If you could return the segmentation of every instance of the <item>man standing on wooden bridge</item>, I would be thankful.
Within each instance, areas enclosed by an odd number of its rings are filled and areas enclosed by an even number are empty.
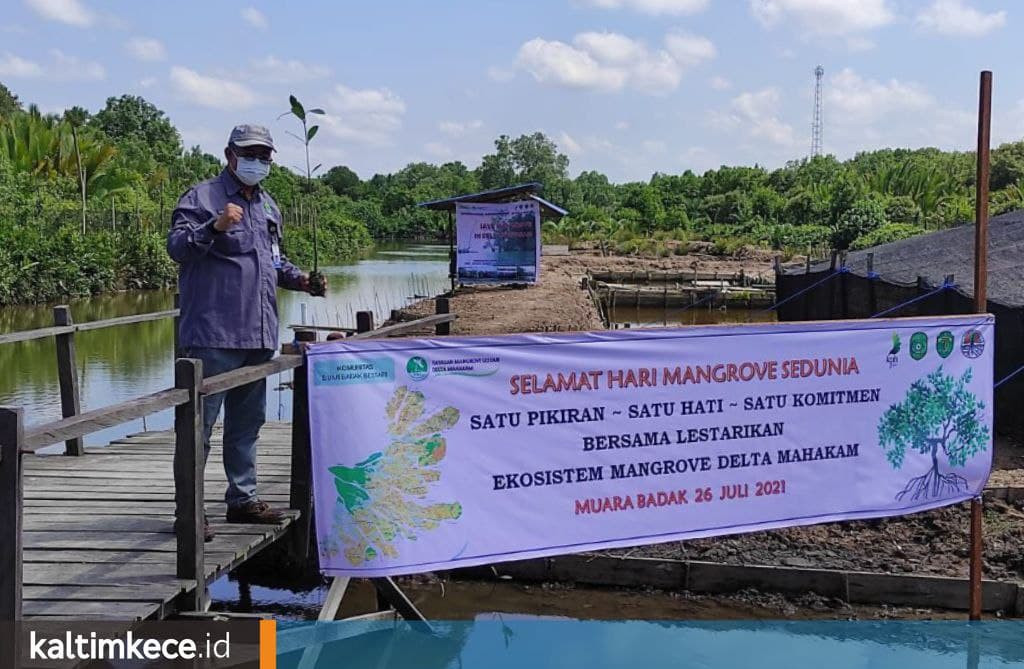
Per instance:
[[[217,177],[195,185],[181,197],[174,211],[167,243],[168,254],[179,264],[180,320],[180,356],[201,359],[205,378],[270,360],[278,346],[277,286],[323,296],[323,290],[311,285],[308,277],[281,253],[282,215],[271,196],[258,185],[269,173],[274,145],[268,129],[257,125],[239,125],[232,130],[225,152],[227,166]],[[208,456],[211,432],[223,404],[224,410],[223,460],[228,483],[226,494],[228,523],[278,523],[283,515],[256,496],[256,442],[265,419],[266,383],[263,379],[219,394],[207,396],[204,401],[205,448]],[[207,542],[214,536],[207,521],[205,532]]]

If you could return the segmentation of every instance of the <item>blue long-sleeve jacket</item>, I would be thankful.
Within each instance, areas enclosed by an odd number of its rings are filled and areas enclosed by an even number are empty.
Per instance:
[[[226,168],[216,177],[198,184],[181,196],[173,215],[167,242],[168,254],[179,264],[180,320],[180,345],[238,349],[276,349],[278,345],[277,285],[294,290],[300,290],[303,273],[282,255],[279,267],[275,268],[272,253],[272,243],[281,244],[282,220],[279,208],[269,194],[257,187],[248,201],[243,195],[240,182]],[[241,206],[243,219],[228,232],[216,232],[212,225],[229,202]]]

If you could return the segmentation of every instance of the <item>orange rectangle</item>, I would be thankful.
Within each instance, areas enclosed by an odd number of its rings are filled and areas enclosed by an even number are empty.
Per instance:
[[[276,620],[259,620],[259,665],[260,669],[276,669]]]

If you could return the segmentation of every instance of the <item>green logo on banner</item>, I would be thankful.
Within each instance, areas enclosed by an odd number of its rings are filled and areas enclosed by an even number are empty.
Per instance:
[[[915,332],[910,339],[910,355],[915,360],[920,360],[924,358],[928,350],[928,344],[927,335],[923,332]]]
[[[419,381],[425,379],[429,373],[429,364],[425,358],[418,356],[410,358],[406,366],[406,370],[412,380]]]
[[[936,340],[936,349],[941,358],[947,358],[953,351],[955,343],[955,338],[949,330],[940,332]]]

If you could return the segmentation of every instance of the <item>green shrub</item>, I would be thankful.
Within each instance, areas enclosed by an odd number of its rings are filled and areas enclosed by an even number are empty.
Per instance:
[[[902,223],[888,223],[865,235],[860,236],[851,243],[849,248],[853,250],[859,250],[912,237],[925,232],[924,227]]]

